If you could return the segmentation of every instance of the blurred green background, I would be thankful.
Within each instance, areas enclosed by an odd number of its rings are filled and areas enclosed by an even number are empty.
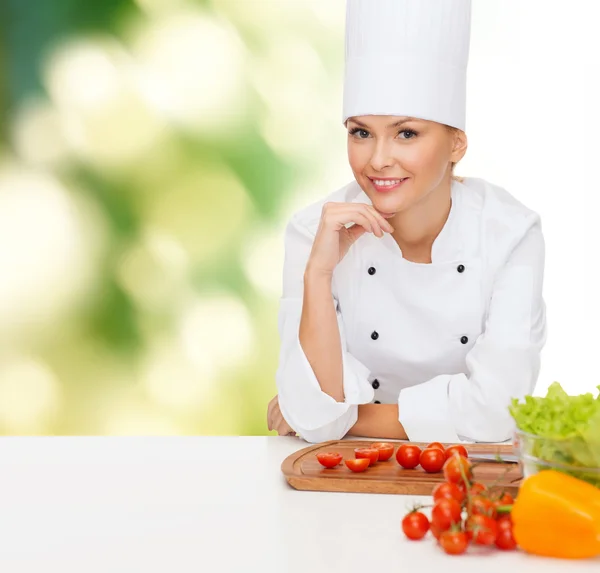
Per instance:
[[[349,181],[342,113],[344,0],[102,0],[0,0],[0,378],[0,433],[8,434],[267,434],[266,405],[276,392],[275,377],[278,355],[277,312],[280,293],[284,226],[291,212]]]

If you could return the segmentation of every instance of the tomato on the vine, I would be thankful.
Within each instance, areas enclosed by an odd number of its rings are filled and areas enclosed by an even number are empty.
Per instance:
[[[440,482],[434,489],[432,493],[434,502],[444,498],[450,498],[454,499],[460,503],[464,500],[465,496],[464,490],[461,490],[457,484],[446,482]]]
[[[489,499],[489,498],[479,495],[471,498],[470,508],[468,508],[470,515],[483,515],[495,519],[497,515],[496,506],[495,508],[494,502]]]
[[[493,498],[494,501],[493,501],[496,508],[500,506],[510,505],[514,503],[514,499],[512,495],[508,492],[504,492],[499,498]]]
[[[412,540],[418,540],[424,537],[429,529],[430,525],[428,518],[422,513],[418,511],[412,511],[405,516],[402,521],[402,527],[403,531],[408,538]]]
[[[516,548],[517,544],[513,534],[513,524],[510,515],[500,517],[497,521],[497,529],[498,529],[495,543],[498,548],[504,550],[512,550]]]
[[[327,468],[331,468],[335,467],[341,463],[343,456],[339,453],[335,452],[322,452],[318,453],[316,457],[321,464],[322,465]]]
[[[469,492],[470,496],[477,496],[487,491],[487,487],[483,484],[479,482],[473,482],[470,487]]]
[[[459,531],[448,530],[441,533],[439,540],[439,542],[443,549],[448,554],[456,555],[464,553],[466,551],[468,544],[468,540],[465,532]]]
[[[439,541],[440,536],[443,531],[438,527],[435,524],[431,523],[430,525],[430,529],[433,536]]]
[[[418,446],[411,444],[401,444],[396,453],[396,457],[397,461],[403,468],[408,469],[414,469],[419,465],[420,461],[421,450]]]
[[[490,517],[484,515],[476,514],[477,515],[472,515],[467,519],[466,526],[467,537],[473,540],[476,544],[483,545],[491,545],[495,544],[498,528],[496,521]]]
[[[444,498],[439,500],[435,503],[431,513],[432,517],[431,520],[434,525],[440,529],[443,530],[449,529],[454,523],[460,523],[462,508],[460,503],[454,499]]]
[[[467,458],[455,453],[451,458],[444,462],[444,476],[447,481],[453,483],[459,483],[466,480],[470,480],[472,476],[471,463]]]
[[[453,445],[449,446],[446,450],[446,459],[450,458],[456,453],[466,458],[468,458],[468,453],[465,447],[464,446],[459,444],[460,445]]]
[[[426,472],[431,473],[440,472],[444,465],[445,459],[445,455],[443,451],[435,447],[433,448],[427,448],[421,452],[419,460],[421,466]]]
[[[395,447],[392,443],[380,442],[376,442],[371,445],[371,448],[377,449],[379,453],[378,461],[387,461],[392,457],[394,453]]]

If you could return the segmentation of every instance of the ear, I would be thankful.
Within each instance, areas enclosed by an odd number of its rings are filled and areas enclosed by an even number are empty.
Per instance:
[[[468,147],[468,142],[466,133],[460,129],[456,129],[454,134],[454,138],[452,150],[451,161],[456,163],[462,159],[466,152]]]

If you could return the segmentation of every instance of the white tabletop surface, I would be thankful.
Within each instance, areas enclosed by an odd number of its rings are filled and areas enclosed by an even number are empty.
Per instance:
[[[445,555],[430,536],[418,543],[405,540],[399,525],[408,505],[427,498],[380,494],[351,494],[297,491],[287,485],[280,468],[283,458],[309,444],[292,437],[64,437],[0,439],[0,572],[122,572],[295,573],[390,571],[421,571],[470,572],[531,572],[600,571],[600,560],[569,562],[532,557],[519,552],[479,551],[456,557]]]

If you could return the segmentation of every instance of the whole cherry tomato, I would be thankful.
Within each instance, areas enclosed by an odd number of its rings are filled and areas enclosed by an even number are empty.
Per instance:
[[[429,448],[436,448],[441,449],[444,453],[445,451],[445,449],[443,445],[439,442],[432,442],[426,447]]]
[[[433,535],[439,542],[440,536],[443,531],[432,523],[431,525],[430,523],[430,529]]]
[[[456,453],[444,463],[444,476],[447,481],[453,483],[458,483],[471,480],[472,475],[471,464],[468,459]]]
[[[497,520],[497,527],[498,529],[495,543],[498,548],[504,550],[512,550],[516,548],[517,544],[514,538],[513,531],[513,525],[510,516],[503,516]]]
[[[365,458],[369,460],[370,465],[374,465],[377,461],[379,457],[379,450],[372,448],[357,448],[353,451],[355,451],[355,455],[356,459],[361,459]]]
[[[466,551],[468,544],[468,540],[466,534],[461,531],[457,531],[448,530],[440,534],[439,542],[443,549],[448,554],[456,555],[464,553]]]
[[[372,443],[371,448],[377,449],[379,452],[379,456],[378,461],[387,461],[393,456],[395,448],[394,444],[390,443],[381,442],[377,442],[373,444]]]
[[[468,539],[472,539],[476,544],[483,545],[491,545],[495,544],[498,528],[496,521],[493,519],[484,515],[480,515],[472,515],[467,519],[466,526],[466,530]]]
[[[454,499],[443,498],[437,501],[432,509],[431,518],[432,523],[438,528],[442,530],[448,529],[455,523],[460,523],[462,509],[461,504]]]
[[[418,466],[420,460],[421,450],[418,446],[411,444],[401,444],[396,453],[396,457],[397,461],[403,468],[408,469],[412,469]]]
[[[443,451],[435,447],[433,448],[427,448],[421,452],[419,460],[421,466],[426,472],[431,473],[440,472],[444,466],[445,460],[445,455]]]
[[[463,445],[450,445],[446,450],[446,459],[449,459],[455,452],[462,456],[466,458],[468,458],[468,453],[466,449]]]
[[[340,453],[334,452],[336,453],[330,452],[321,452],[316,455],[318,460],[323,466],[327,468],[331,468],[335,467],[341,463],[343,457]]]
[[[504,492],[499,498],[492,497],[493,501],[495,507],[497,508],[501,506],[510,505],[514,504],[514,499],[512,495],[508,492]]]
[[[405,516],[402,521],[402,527],[403,531],[408,538],[412,540],[417,540],[424,537],[429,529],[430,525],[428,518],[422,513],[418,511],[412,511]]]
[[[483,515],[495,519],[497,515],[496,506],[495,508],[494,502],[489,499],[489,498],[479,495],[471,498],[471,502],[470,507],[467,508],[471,515]]]
[[[446,482],[440,482],[434,489],[432,493],[434,502],[444,498],[454,499],[460,503],[462,503],[465,497],[465,492],[459,488],[457,484]]]
[[[487,487],[479,482],[473,482],[471,486],[469,492],[471,496],[477,496],[487,491]]]

